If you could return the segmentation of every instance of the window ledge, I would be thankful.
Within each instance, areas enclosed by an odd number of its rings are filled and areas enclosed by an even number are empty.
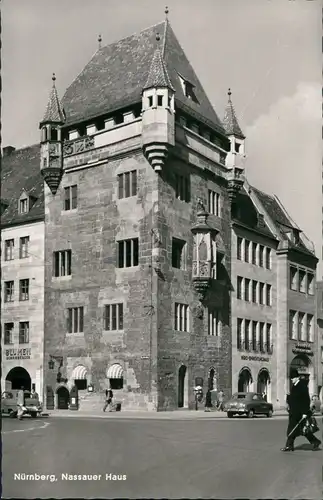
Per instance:
[[[78,212],[78,208],[74,209],[66,210],[62,209],[64,210],[61,210],[61,215],[66,214],[74,214]]]
[[[56,277],[52,277],[52,279],[54,282],[63,281],[68,281],[72,279],[72,275],[67,275],[69,276],[62,276]]]

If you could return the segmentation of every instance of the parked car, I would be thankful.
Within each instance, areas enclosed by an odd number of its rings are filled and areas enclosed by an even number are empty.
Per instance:
[[[253,392],[240,392],[233,394],[232,398],[225,404],[225,409],[229,418],[231,418],[235,415],[245,415],[250,418],[254,417],[255,415],[259,415],[263,414],[270,418],[273,414],[273,405],[265,401],[261,394]]]
[[[17,415],[17,393],[13,391],[6,391],[2,393],[1,400],[1,414],[7,414],[14,419]],[[38,398],[32,398],[31,392],[25,391],[25,402],[24,406],[26,409],[25,414],[29,414],[32,418],[36,418],[42,411],[42,407],[40,403]]]

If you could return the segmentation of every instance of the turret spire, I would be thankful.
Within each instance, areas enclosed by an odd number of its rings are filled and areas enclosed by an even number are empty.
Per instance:
[[[101,34],[99,34],[98,39],[98,49],[100,50],[102,47],[102,38]]]
[[[234,135],[242,139],[246,139],[239,125],[235,112],[231,98],[232,93],[230,87],[228,90],[228,103],[226,107],[223,123],[227,135]]]
[[[64,123],[65,120],[64,113],[59,100],[55,82],[56,82],[56,76],[53,72],[52,79],[53,83],[45,113],[41,123],[52,122],[50,123],[55,123],[59,124]]]
[[[153,56],[148,76],[146,83],[143,88],[143,90],[147,90],[151,88],[168,88],[175,92],[175,90],[172,85],[159,47],[157,47]],[[156,39],[159,44],[160,38],[159,33],[156,33]]]

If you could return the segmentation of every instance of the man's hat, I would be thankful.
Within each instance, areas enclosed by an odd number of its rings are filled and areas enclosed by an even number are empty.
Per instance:
[[[299,374],[297,369],[293,368],[290,371],[290,377],[291,379],[299,377]]]

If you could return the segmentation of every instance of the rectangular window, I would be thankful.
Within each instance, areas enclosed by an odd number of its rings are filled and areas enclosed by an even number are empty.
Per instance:
[[[266,342],[267,352],[271,354],[272,352],[272,325],[268,323],[266,325]]]
[[[4,344],[13,344],[13,337],[14,323],[10,322],[11,323],[5,323],[4,326]]]
[[[307,321],[306,330],[306,338],[307,342],[313,342],[313,315],[309,314],[307,314],[306,323]]]
[[[250,242],[249,240],[245,240],[244,253],[244,261],[247,263],[249,263],[249,258],[250,246]]]
[[[27,258],[29,255],[29,236],[25,236],[27,237],[22,237],[20,238],[19,257],[20,259],[25,258]]]
[[[239,318],[237,318],[237,347],[238,349],[242,349],[243,345],[243,319]]]
[[[259,245],[259,265],[260,267],[264,267],[264,247],[263,245]]]
[[[244,329],[245,345],[245,349],[249,351],[251,348],[252,341],[251,338],[251,331],[250,333],[251,325],[251,321],[246,319],[245,318],[244,325]]]
[[[177,199],[187,202],[190,202],[190,179],[188,176],[178,175],[180,174],[175,174],[175,195]]]
[[[19,295],[19,299],[20,301],[24,301],[29,300],[29,279],[21,279],[20,282]]]
[[[314,274],[310,273],[307,273],[307,294],[312,295],[314,295]]]
[[[264,293],[265,289],[265,284],[261,282],[259,284],[259,303],[260,305],[264,305],[265,303]]]
[[[305,293],[306,291],[306,272],[301,270],[299,270],[298,276],[299,274],[298,281],[298,291],[302,293]]]
[[[217,216],[220,216],[220,194],[212,190],[208,190],[208,210],[210,214],[213,214]]]
[[[266,284],[266,304],[267,306],[271,306],[272,304],[272,286],[270,284]]]
[[[5,303],[14,301],[14,281],[8,281],[4,282],[4,301]]]
[[[259,336],[260,348],[260,352],[265,352],[266,349],[264,333],[265,331],[265,323],[261,322],[259,322]]]
[[[219,336],[220,332],[220,328],[219,311],[215,310],[208,310],[208,335],[213,336]]]
[[[290,310],[289,313],[289,338],[293,340],[297,340],[297,327],[298,329],[297,320],[297,312],[292,310]]]
[[[163,96],[161,95],[157,95],[157,106],[163,106]]]
[[[292,266],[290,266],[290,283],[289,285],[291,290],[293,290],[297,291],[298,283],[298,270],[296,267]]]
[[[5,240],[5,261],[9,261],[14,259],[14,239],[8,239],[10,240]]]
[[[72,254],[71,250],[61,250],[63,251],[58,251],[54,252],[54,258],[53,273],[54,277],[69,276],[71,275],[71,258]]]
[[[77,208],[77,185],[75,185],[64,188],[64,210],[67,211],[72,210]]]
[[[265,250],[265,266],[267,269],[271,269],[271,248],[266,247]]]
[[[238,260],[242,260],[243,251],[243,239],[241,237],[237,237],[237,258]]]
[[[118,268],[133,267],[138,266],[139,262],[139,241],[138,237],[133,239],[123,240],[118,242]]]
[[[183,304],[179,303],[175,303],[175,330],[180,331],[189,332],[189,309],[188,305]]]
[[[126,172],[118,175],[118,187],[119,193],[118,195],[119,199],[131,197],[137,195],[137,172],[135,169],[134,171]]]
[[[19,344],[24,344],[29,343],[29,322],[20,322],[19,325]]]
[[[245,279],[245,285],[244,289],[245,301],[250,301],[250,286],[251,280],[249,279]]]
[[[237,299],[241,299],[243,298],[242,293],[243,295],[243,278],[239,276],[237,278]]]
[[[256,321],[252,321],[252,349],[253,351],[257,351],[258,350],[257,339],[257,334],[258,322]]]
[[[252,255],[251,256],[252,264],[255,265],[257,264],[257,243],[253,242],[252,241],[252,246],[251,251]]]
[[[19,212],[20,214],[24,214],[28,212],[28,199],[26,198],[19,201]]]
[[[304,320],[305,314],[300,312],[298,314],[298,340],[305,340],[304,329]]]
[[[118,304],[110,304],[105,306],[104,327],[105,331],[123,331],[123,302]]]
[[[186,246],[187,246],[185,241],[176,238],[172,238],[172,267],[184,270],[186,269]]]
[[[257,292],[258,282],[254,280],[252,280],[252,301],[253,303],[257,303]]]
[[[70,333],[82,333],[84,330],[84,310],[83,306],[81,307],[68,308],[67,315],[67,332]]]

